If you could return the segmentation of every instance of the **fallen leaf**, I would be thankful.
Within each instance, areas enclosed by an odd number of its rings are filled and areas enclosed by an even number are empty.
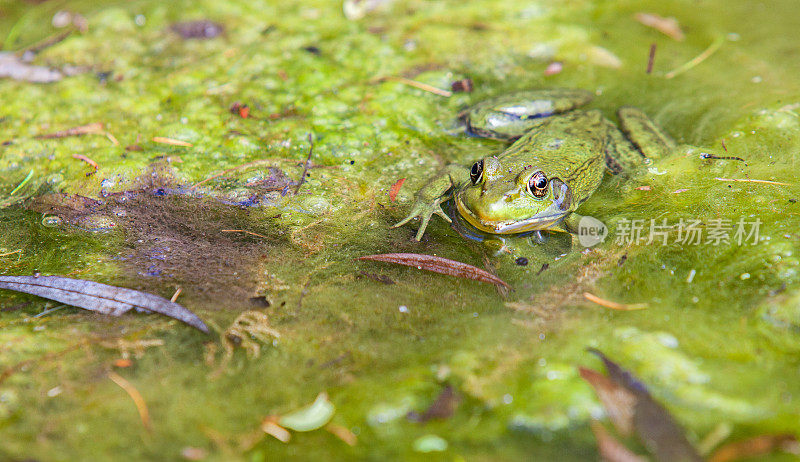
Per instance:
[[[508,284],[496,276],[486,271],[464,263],[435,256],[421,254],[405,253],[392,253],[388,254],[381,254],[358,257],[357,260],[365,260],[386,262],[415,267],[425,270],[457,277],[471,279],[502,286],[507,288],[511,288]]]
[[[597,441],[599,451],[602,458],[609,462],[646,462],[647,459],[632,452],[620,442],[605,430],[603,426],[596,421],[591,421],[591,428]]]
[[[48,134],[37,135],[36,138],[43,139],[47,139],[60,138],[72,136],[77,136],[89,134],[105,134],[103,123],[98,122],[88,124]]]
[[[623,386],[617,383],[608,377],[596,371],[586,368],[580,367],[579,372],[582,378],[588,382],[594,389],[604,408],[609,418],[619,433],[623,436],[630,436],[633,432],[633,418],[635,405],[637,400],[635,395]]]
[[[158,296],[130,289],[112,286],[91,281],[54,276],[0,276],[0,288],[31,294],[81,308],[113,316],[118,316],[134,308],[162,314],[176,319],[207,333],[209,328],[195,314],[178,304]]]
[[[126,368],[131,367],[133,363],[130,359],[118,359],[113,362],[114,367],[122,368]]]
[[[21,58],[14,53],[8,52],[0,52],[0,78],[5,77],[20,81],[24,81],[34,83],[49,83],[61,80],[64,76],[62,72],[41,66],[30,65],[22,61]]]
[[[677,41],[683,41],[685,36],[677,20],[672,17],[666,18],[655,14],[642,12],[634,14],[635,19],[642,24],[657,30],[662,33]]]
[[[707,462],[727,462],[744,458],[753,458],[766,455],[778,449],[794,454],[800,454],[800,445],[796,437],[790,434],[783,434],[781,435],[761,435],[748,439],[727,444],[721,447],[713,453]]]
[[[335,411],[335,407],[328,399],[327,393],[321,392],[317,397],[313,403],[306,407],[288,414],[281,416],[278,422],[281,426],[295,431],[302,432],[312,431],[320,428],[327,424],[331,419]]]
[[[431,405],[422,414],[412,411],[407,414],[407,419],[415,422],[424,423],[433,419],[446,419],[452,416],[461,401],[460,397],[455,391],[452,386],[447,385],[441,392]]]
[[[598,350],[590,348],[589,351],[598,356],[603,362],[608,373],[608,378],[618,387],[622,387],[635,398],[632,419],[633,431],[652,455],[658,460],[664,462],[682,461],[699,462],[703,460],[697,451],[686,438],[683,431],[667,410],[655,401],[649,393],[645,385],[630,373],[611,360]]]
[[[400,190],[405,180],[405,178],[401,178],[391,186],[389,194],[390,199],[393,203],[396,199],[396,197]]]
[[[451,91],[455,93],[460,92],[464,92],[469,93],[474,90],[474,86],[473,82],[469,77],[464,79],[458,80],[451,83]]]
[[[225,29],[223,25],[219,23],[205,19],[201,20],[182,22],[176,23],[171,26],[171,30],[177,33],[184,39],[208,39],[216,37],[224,33]]]
[[[562,72],[563,68],[563,63],[556,61],[550,63],[545,70],[543,74],[545,76],[549,76],[558,74]]]
[[[152,137],[152,141],[157,143],[178,146],[191,147],[194,146],[190,143],[183,141],[165,137]]]
[[[205,449],[196,447],[184,447],[181,451],[181,457],[186,460],[195,461],[199,461],[204,459],[209,455]]]

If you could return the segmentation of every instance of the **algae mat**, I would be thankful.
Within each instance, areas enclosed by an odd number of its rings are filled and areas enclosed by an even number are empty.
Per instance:
[[[604,416],[600,403],[577,369],[600,366],[585,348],[599,348],[642,379],[697,443],[714,430],[729,428],[733,438],[800,431],[798,226],[800,210],[796,165],[800,144],[800,52],[795,2],[488,1],[347,2],[347,16],[341,2],[148,2],[2,2],[0,26],[5,66],[42,66],[53,83],[0,80],[0,272],[4,275],[56,274],[134,288],[177,300],[205,320],[213,333],[204,335],[171,319],[136,312],[113,319],[11,291],[0,292],[0,458],[11,460],[251,460],[300,459],[585,460],[599,457],[589,423]],[[581,210],[609,226],[609,239],[587,251],[577,246],[565,254],[531,246],[526,266],[463,239],[443,221],[435,218],[421,243],[412,240],[416,225],[389,228],[407,213],[415,190],[446,162],[469,163],[502,145],[464,136],[455,119],[460,109],[487,96],[542,86],[584,88],[597,93],[592,106],[612,117],[617,106],[634,105],[644,109],[680,143],[677,153],[634,179],[609,177]],[[393,251],[443,256],[490,270],[515,288],[507,294],[487,284],[354,258]],[[293,433],[288,443],[277,440],[274,419],[308,405],[324,392],[315,409],[331,418],[325,429]],[[641,11],[676,18],[686,38],[667,35],[634,19]],[[636,312],[612,310],[584,299],[583,292],[623,305],[641,304]],[[424,411],[444,390],[456,397],[438,417]],[[453,82],[470,78],[474,92],[449,92]],[[416,88],[402,78],[444,91]]]

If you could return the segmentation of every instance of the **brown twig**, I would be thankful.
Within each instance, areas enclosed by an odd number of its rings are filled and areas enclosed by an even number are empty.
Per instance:
[[[233,229],[223,229],[225,230],[221,230],[221,232],[238,232],[247,234],[267,239],[270,237],[247,230]]]
[[[52,133],[46,134],[36,135],[35,138],[40,139],[50,139],[84,135],[89,134],[105,134],[102,123],[98,122],[88,124]]]
[[[639,310],[647,308],[647,304],[622,304],[615,302],[603,299],[599,297],[588,292],[584,292],[582,296],[588,300],[599,305],[610,309],[622,311],[628,311]]]
[[[194,146],[190,143],[183,141],[165,137],[153,137],[151,141],[162,144],[166,144],[176,146],[189,147]]]
[[[84,155],[80,154],[72,154],[72,157],[87,163],[88,164],[94,169],[93,171],[86,174],[86,176],[89,176],[97,172],[99,168],[99,166],[96,162]]]
[[[656,43],[652,43],[650,47],[650,49],[647,67],[646,72],[647,74],[651,74],[653,69],[655,56],[657,45]]]
[[[304,184],[309,167],[311,158],[312,157],[314,145],[313,144],[313,138],[311,132],[308,135],[308,140],[310,144],[308,155],[305,163],[301,178],[298,184],[295,189],[295,195],[298,193],[302,185]]]
[[[112,381],[123,389],[132,399],[136,407],[143,425],[145,429],[149,432],[151,431],[150,418],[148,409],[143,397],[135,387],[129,382],[126,379],[112,371],[109,371],[107,375]]]
[[[734,179],[715,177],[714,179],[719,181],[738,182],[746,182],[755,183],[768,184],[777,185],[790,186],[793,184],[789,183],[779,182],[766,180],[750,179]]]
[[[432,93],[441,96],[446,97],[450,97],[454,94],[451,91],[445,90],[420,82],[403,77],[395,76],[388,76],[377,79],[378,82],[381,82],[389,80],[394,81],[420,89],[424,91]]]
[[[182,292],[182,288],[179,287],[173,295],[170,300],[170,301],[174,303]]]

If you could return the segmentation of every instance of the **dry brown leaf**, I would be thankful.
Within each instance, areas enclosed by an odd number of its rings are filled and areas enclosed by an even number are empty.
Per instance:
[[[761,435],[748,439],[727,444],[721,447],[713,453],[707,462],[727,462],[744,458],[752,458],[766,455],[776,450],[782,450],[794,454],[800,454],[800,445],[796,437],[790,434],[784,434],[780,435]]]
[[[599,451],[602,458],[609,462],[647,462],[647,459],[632,452],[609,433],[605,429],[598,421],[591,421],[591,428],[597,441]]]
[[[8,52],[0,52],[0,78],[7,77],[15,80],[36,83],[49,83],[61,80],[65,76],[62,72],[45,67],[32,65],[23,62],[17,54]]]
[[[594,389],[597,395],[604,407],[608,416],[619,433],[624,436],[628,436],[632,434],[633,430],[633,422],[634,408],[636,404],[636,396],[622,386],[616,383],[606,376],[596,371],[581,367],[579,370],[581,377],[589,383]]]
[[[457,277],[471,279],[502,286],[507,288],[511,288],[508,284],[496,276],[486,271],[464,263],[435,256],[422,254],[404,253],[390,253],[364,256],[356,258],[360,260],[378,261],[398,264]]]
[[[635,14],[635,19],[642,24],[657,30],[662,33],[677,41],[682,41],[686,38],[676,18],[672,17],[665,18],[656,14],[640,12]]]

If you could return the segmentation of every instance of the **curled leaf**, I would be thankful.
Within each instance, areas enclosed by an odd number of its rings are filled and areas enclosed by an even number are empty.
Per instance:
[[[596,421],[591,421],[591,428],[596,438],[600,454],[603,459],[609,462],[646,462],[647,459],[636,454],[631,451],[618,440],[608,433],[604,427]]]
[[[610,416],[616,411],[624,422],[628,418],[634,432],[656,460],[667,462],[677,461],[698,462],[703,460],[697,451],[686,438],[682,429],[667,410],[653,399],[643,383],[630,373],[611,360],[598,350],[589,348],[589,351],[598,356],[603,362],[609,375],[606,380],[601,381],[597,378],[603,376],[594,371],[582,369],[581,374],[595,389],[606,407],[607,401],[612,402],[612,408],[606,408]],[[613,406],[622,402],[633,413],[629,416],[622,415]],[[628,394],[626,399],[609,400],[613,395],[624,396]],[[612,421],[616,426],[619,422],[612,417]],[[624,426],[619,433],[624,433]],[[632,399],[632,403],[624,403]]]
[[[310,405],[286,415],[282,416],[278,422],[282,426],[295,431],[303,432],[312,431],[320,428],[327,424],[331,419],[335,411],[335,407],[328,399],[327,393],[323,392],[317,396],[315,401]]]
[[[36,83],[49,83],[61,80],[65,76],[62,72],[41,66],[30,65],[24,62],[15,53],[3,52],[0,55],[0,78],[7,77],[15,80]]]
[[[464,263],[440,257],[422,254],[404,253],[391,253],[389,254],[378,254],[359,257],[358,260],[365,260],[386,262],[415,267],[425,270],[457,277],[476,280],[501,286],[511,288],[508,284],[496,276],[486,271]]]
[[[207,326],[195,314],[178,304],[158,296],[130,289],[112,286],[91,281],[54,276],[0,276],[0,288],[31,294],[81,308],[113,316],[118,316],[134,308],[162,314],[181,321],[204,332],[208,332]]]
[[[581,367],[579,370],[581,377],[585,380],[593,387],[605,410],[609,418],[618,432],[623,436],[628,436],[632,434],[633,430],[633,416],[636,403],[636,399],[635,395],[622,386],[603,374],[593,370]],[[598,444],[601,444],[599,437]]]
[[[778,449],[793,454],[800,454],[800,445],[796,437],[790,434],[782,434],[780,435],[761,435],[748,439],[727,444],[715,451],[709,459],[709,462],[726,462],[746,458],[753,458],[766,455]]]
[[[656,14],[641,12],[635,14],[635,19],[642,24],[657,30],[662,33],[677,41],[683,41],[685,36],[676,18],[670,17],[665,18]]]

